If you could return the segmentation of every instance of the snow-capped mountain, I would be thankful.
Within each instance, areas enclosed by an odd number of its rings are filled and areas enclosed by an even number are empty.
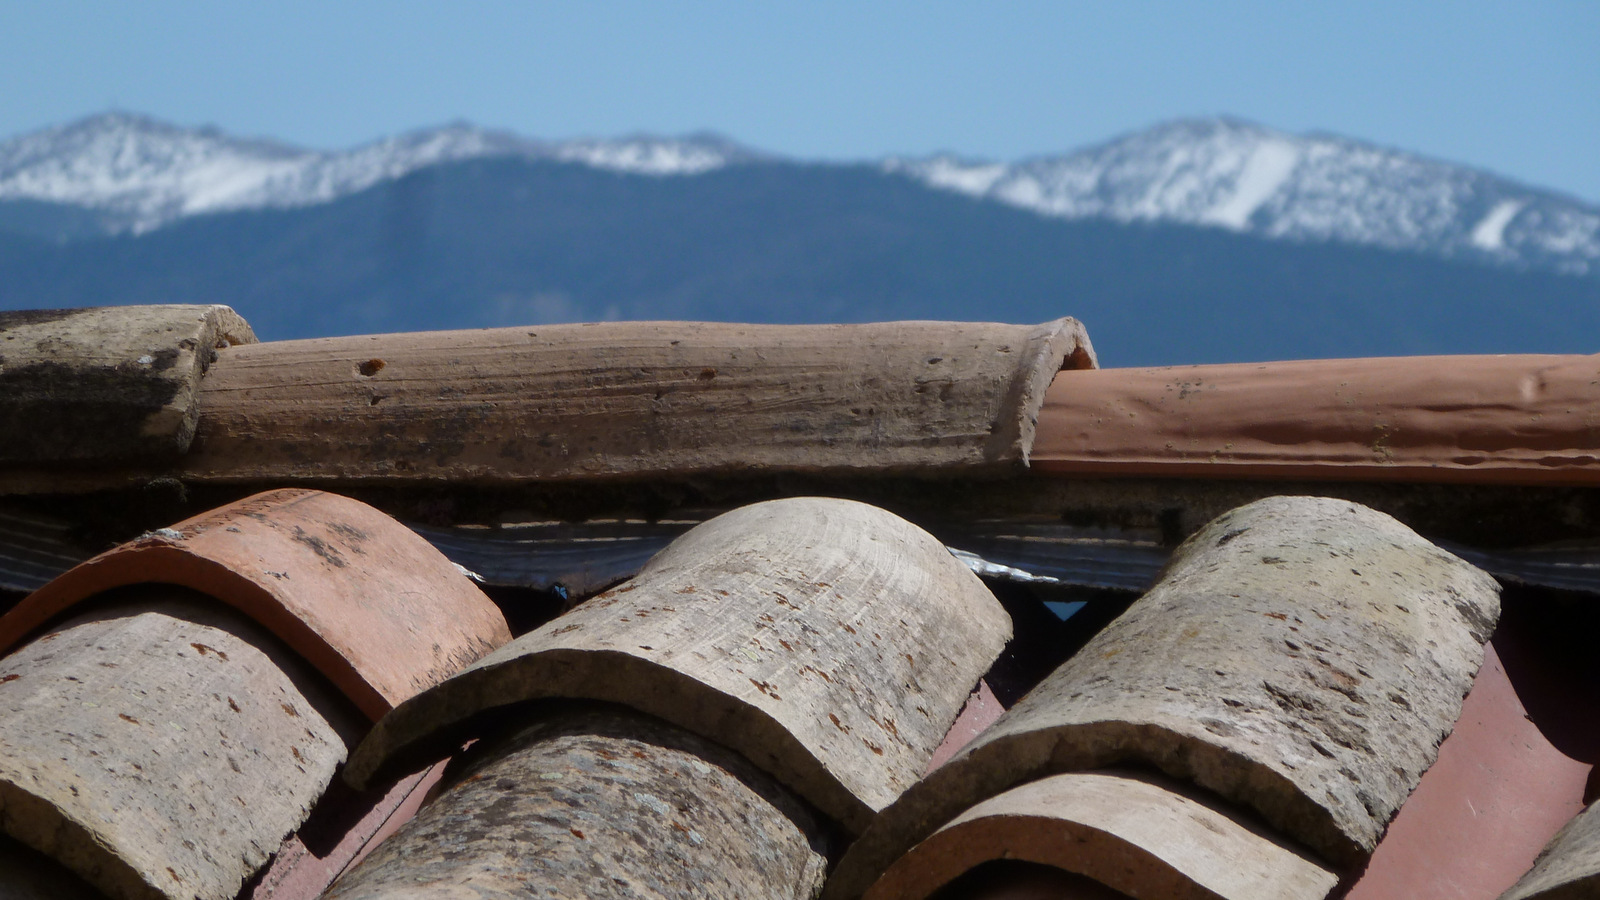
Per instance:
[[[1072,153],[1009,164],[966,160],[950,155],[885,160],[884,168],[938,188],[994,200],[1062,219],[1101,217],[1127,222],[1169,222],[1218,227],[1265,237],[1303,241],[1339,241],[1456,257],[1464,256],[1579,274],[1600,272],[1600,208],[1478,171],[1334,136],[1289,134],[1233,119],[1204,119],[1165,124]]]
[[[1196,225],[1289,241],[1350,243],[1571,274],[1600,275],[1600,207],[1515,183],[1488,173],[1335,136],[1288,134],[1232,118],[1172,122],[1068,154],[1009,163],[974,161],[949,155],[882,160],[881,171],[935,188],[1003,203],[1050,217]],[[189,129],[126,113],[108,113],[0,142],[0,199],[66,204],[94,211],[106,230],[142,233],[191,215],[233,210],[304,207],[324,203],[435,164],[485,157],[555,160],[647,176],[694,175],[742,163],[783,161],[711,135],[546,141],[460,124],[412,132],[340,152],[311,151],[270,141],[234,138],[212,129]]]
[[[329,201],[434,164],[484,157],[507,156],[577,162],[598,168],[654,176],[696,174],[758,156],[714,135],[680,138],[636,137],[545,142],[461,124],[413,132],[339,152],[317,152],[269,141],[233,138],[213,129],[186,129],[138,115],[108,113],[0,142],[0,200],[27,200],[71,204],[103,211],[111,229],[144,232],[190,215],[240,209],[300,207]]]

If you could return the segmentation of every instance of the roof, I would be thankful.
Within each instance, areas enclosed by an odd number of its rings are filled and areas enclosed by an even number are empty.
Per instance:
[[[0,459],[0,886],[19,897],[649,896],[883,898],[1042,896],[1465,898],[1581,896],[1600,885],[1600,814],[1589,810],[1600,683],[1585,640],[1600,579],[1596,357],[1459,357],[1100,370],[1081,324],[798,326],[622,323],[259,343],[226,307],[137,307],[0,318],[0,420],[17,423]]]

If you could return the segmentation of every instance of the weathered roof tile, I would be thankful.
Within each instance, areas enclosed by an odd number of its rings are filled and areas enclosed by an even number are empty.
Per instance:
[[[239,613],[179,587],[143,586],[122,594],[117,605],[85,613],[0,660],[0,824],[6,833],[62,863],[112,897],[228,900],[306,816],[346,755],[354,712],[320,691],[299,659]]]
[[[857,897],[898,855],[966,808],[1023,781],[1049,774],[1133,762],[1149,764],[1258,811],[1269,823],[1342,867],[1360,866],[1454,724],[1498,614],[1498,587],[1488,576],[1435,547],[1387,516],[1345,502],[1314,498],[1271,498],[1223,515],[1180,546],[1159,583],[957,756],[904,793],[851,849],[828,884],[831,897]]]
[[[0,435],[0,464],[55,463],[67,460],[169,462],[188,450],[198,421],[197,387],[220,347],[255,342],[249,326],[227,306],[156,305],[0,313]]]
[[[154,580],[194,588],[240,609],[291,645],[374,719],[406,698],[444,678],[511,638],[503,617],[491,601],[425,540],[378,510],[348,498],[316,491],[280,490],[260,494],[151,533],[80,564],[28,597],[0,620],[0,648],[10,646],[51,617],[92,596],[118,586]]]
[[[1015,470],[1026,463],[1044,390],[1061,367],[1094,365],[1087,336],[1076,320],[1064,319],[1038,326],[921,322],[850,325],[739,325],[708,323],[619,323],[336,338],[273,343],[231,350],[202,385],[201,441],[184,461],[184,477],[192,480],[467,479],[498,482],[739,471],[754,467],[774,470],[855,472]]]
[[[1109,772],[1060,774],[1014,788],[968,809],[900,858],[866,894],[864,900],[921,900],[964,872],[990,860],[1013,859],[1045,864],[1093,878],[1128,896],[1186,900],[1321,900],[1337,884],[1338,875],[1250,829],[1225,813],[1136,776]]]
[[[971,691],[1011,634],[1009,617],[979,580],[927,533],[884,511],[851,501],[800,498],[748,506],[700,524],[651,560],[638,577],[514,641],[443,684],[407,702],[379,723],[352,758],[346,777],[360,785],[385,766],[406,766],[459,742],[472,717],[486,709],[537,698],[584,698],[622,703],[667,719],[736,749],[848,828],[858,830],[920,775]]]
[[[1600,803],[1595,803],[1574,818],[1553,838],[1532,867],[1515,885],[1502,896],[1502,900],[1589,900],[1600,894]]]
[[[824,831],[802,804],[747,761],[695,735],[624,709],[560,713],[475,751],[478,756],[459,781],[334,886],[328,900],[457,896],[496,898],[539,896],[596,898],[699,897],[723,900],[810,900],[820,888],[826,865]]]

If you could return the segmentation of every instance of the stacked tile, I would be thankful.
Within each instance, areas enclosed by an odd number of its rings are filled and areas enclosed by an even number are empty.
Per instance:
[[[1179,548],[1158,584],[955,758],[904,793],[851,848],[828,883],[827,897],[923,897],[940,881],[991,858],[1012,857],[1061,866],[1136,896],[1321,897],[1364,862],[1455,722],[1499,613],[1498,588],[1488,576],[1430,544],[1389,517],[1343,501],[1280,496],[1242,507],[1217,519]],[[1086,773],[1115,766],[1158,770],[1187,788],[1121,772]]]
[[[823,837],[834,828],[855,835],[922,773],[971,691],[1010,637],[1010,620],[986,588],[931,536],[885,511],[848,501],[804,498],[755,504],[710,520],[677,539],[630,582],[589,601],[398,707],[377,726],[353,756],[346,775],[358,782],[400,770],[482,733],[489,712],[500,722],[533,725],[479,753],[470,773],[334,887],[338,899],[393,896],[400,886],[431,893],[469,885],[482,896],[510,896],[530,883],[559,896],[677,896],[691,878],[699,895],[718,897],[810,897],[821,886]]]
[[[695,896],[720,898],[813,897],[823,884],[827,833],[808,809],[768,775],[722,747],[683,730],[624,709],[589,708],[547,713],[538,721],[478,753],[462,779],[334,886],[328,900],[448,895],[448,888],[471,886],[475,896],[677,897],[691,886]]]
[[[0,828],[14,839],[54,859],[108,896],[229,899],[305,819],[370,719],[510,637],[497,609],[425,541],[377,511],[350,500],[316,492],[284,491],[259,496],[178,524],[90,560],[33,594],[0,621],[0,646],[37,634],[0,661]]]
[[[1502,900],[1579,900],[1600,895],[1600,804],[1593,804],[1573,819],[1554,837],[1528,873],[1503,895]]]
[[[200,438],[181,464],[186,481],[297,483],[378,479],[461,479],[480,484],[728,474],[749,472],[974,474],[1011,472],[1026,466],[1044,393],[1058,371],[1096,365],[1083,325],[1063,319],[1035,326],[940,322],[804,325],[618,322],[283,341],[232,349],[202,385]]]

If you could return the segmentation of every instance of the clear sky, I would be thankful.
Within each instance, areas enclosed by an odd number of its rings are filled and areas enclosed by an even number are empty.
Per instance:
[[[0,0],[0,136],[14,135],[114,107],[313,147],[337,149],[400,131],[460,119],[543,138],[714,130],[752,146],[803,158],[852,159],[943,150],[999,160],[1062,152],[1175,117],[1226,113],[1290,131],[1329,131],[1484,168],[1600,203],[1600,0],[1388,0],[1189,2],[796,2],[469,2],[138,2]]]

